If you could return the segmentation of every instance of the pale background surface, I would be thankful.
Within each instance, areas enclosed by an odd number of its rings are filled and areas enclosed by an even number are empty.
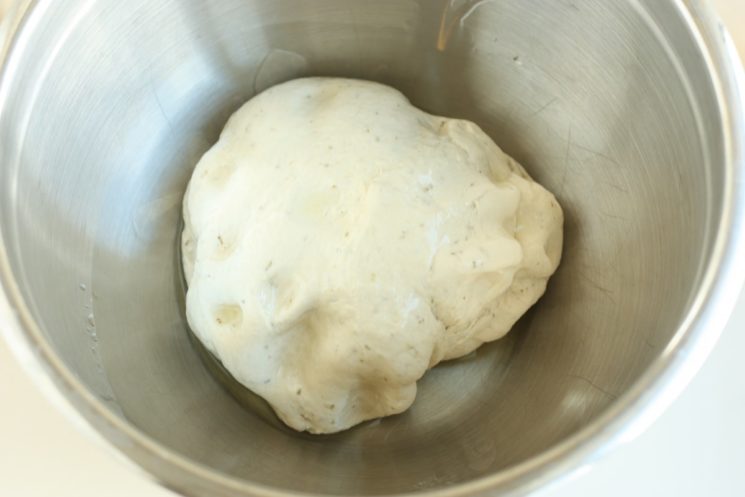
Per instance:
[[[715,350],[690,386],[647,432],[597,463],[588,473],[540,493],[540,497],[652,496],[703,497],[745,497],[745,350],[745,294],[729,324]],[[4,343],[0,340],[0,491],[0,497],[133,497],[175,497],[173,493],[159,487],[116,458],[108,451],[78,432],[41,394],[24,374]],[[712,0],[734,37],[741,54],[745,56],[745,0]],[[0,0],[0,14],[8,0]]]

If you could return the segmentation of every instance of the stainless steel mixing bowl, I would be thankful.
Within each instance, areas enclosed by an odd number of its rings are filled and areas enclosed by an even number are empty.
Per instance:
[[[4,52],[0,88],[0,192],[2,315],[12,345],[40,376],[111,443],[163,483],[190,495],[393,494],[419,491],[438,496],[523,493],[576,470],[645,427],[687,382],[712,346],[736,298],[743,277],[742,242],[744,229],[742,76],[724,30],[697,1],[629,0],[483,1],[197,0],[30,0],[20,9]],[[253,94],[276,82],[303,75],[336,75],[379,80],[403,90],[416,105],[435,113],[474,120],[560,199],[566,214],[565,256],[545,295],[508,336],[465,359],[441,365],[423,378],[417,402],[409,412],[327,437],[297,434],[240,405],[207,370],[187,338],[177,248],[181,197],[195,162],[215,140],[228,115]]]

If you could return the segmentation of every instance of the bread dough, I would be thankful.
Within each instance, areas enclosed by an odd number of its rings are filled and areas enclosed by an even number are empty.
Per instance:
[[[188,286],[186,306],[188,320],[195,334],[239,382],[266,399],[287,426],[315,433],[337,432],[365,420],[403,412],[415,401],[417,379],[438,362],[462,356],[508,332],[517,319],[541,296],[560,259],[562,240],[562,212],[554,196],[535,182],[474,123],[430,115],[412,106],[400,92],[381,84],[349,79],[305,78],[278,85],[251,99],[230,118],[218,141],[197,164],[184,199],[183,264]]]

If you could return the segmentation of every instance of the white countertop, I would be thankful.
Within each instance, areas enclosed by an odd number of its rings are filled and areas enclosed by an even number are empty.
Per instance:
[[[605,457],[584,474],[539,493],[540,497],[624,496],[745,497],[745,318],[745,294],[742,294],[736,310],[715,349],[700,372],[686,390],[652,427],[635,440]],[[17,497],[133,497],[175,497],[173,493],[158,486],[115,457],[113,453],[81,434],[35,387],[25,375],[5,344],[0,340],[0,462],[0,496]],[[715,4],[736,40],[741,54],[745,54],[745,0],[714,0]]]

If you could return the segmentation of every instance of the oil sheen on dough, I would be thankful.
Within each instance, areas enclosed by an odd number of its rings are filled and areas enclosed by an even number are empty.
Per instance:
[[[320,434],[340,431],[368,419],[401,413],[414,403],[418,379],[439,362],[468,354],[483,343],[500,338],[541,295],[560,259],[562,240],[562,211],[553,195],[536,183],[474,123],[430,115],[412,106],[400,92],[377,83],[337,78],[306,78],[278,85],[251,99],[230,118],[218,141],[197,164],[184,199],[183,263],[188,285],[186,313],[192,330],[238,381],[267,400],[282,420],[293,428]]]

